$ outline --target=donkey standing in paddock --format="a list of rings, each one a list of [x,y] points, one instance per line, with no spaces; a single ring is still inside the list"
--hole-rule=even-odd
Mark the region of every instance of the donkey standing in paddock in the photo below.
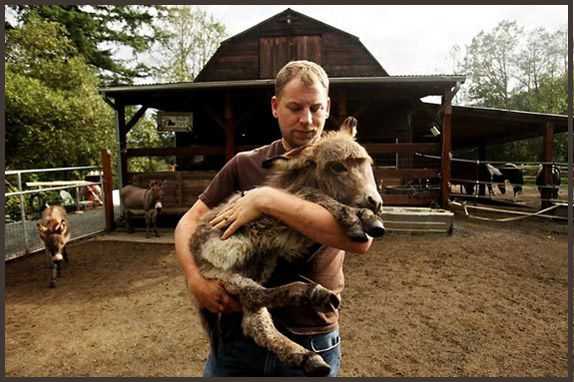
[[[318,284],[296,282],[268,289],[260,285],[267,281],[276,267],[279,258],[294,260],[303,257],[313,242],[308,238],[277,220],[265,215],[239,228],[237,232],[225,241],[220,239],[223,229],[211,226],[208,222],[241,196],[236,193],[225,203],[211,210],[203,216],[190,240],[190,248],[201,273],[204,277],[221,281],[228,292],[239,297],[243,310],[242,328],[245,335],[253,338],[257,344],[275,353],[281,361],[295,367],[301,367],[307,376],[325,376],[329,374],[330,368],[320,355],[303,347],[292,341],[278,331],[273,324],[268,308],[313,304],[320,308],[338,307],[339,299],[336,294]],[[339,131],[326,133],[314,144],[293,150],[283,156],[272,159],[267,163],[273,170],[265,184],[272,187],[283,189],[304,199],[320,204],[331,212],[352,239],[360,241],[368,240],[367,234],[376,237],[384,235],[384,227],[379,215],[382,210],[382,199],[378,192],[372,169],[372,160],[365,149],[354,141],[357,120],[349,116],[345,121]]]
[[[131,214],[130,210],[137,209],[144,209],[146,227],[146,238],[149,238],[150,225],[152,226],[156,237],[160,237],[157,228],[157,215],[161,212],[162,204],[161,200],[162,196],[161,187],[163,182],[151,180],[147,189],[131,185],[127,185],[121,188],[120,195],[124,210],[124,217],[128,231],[128,232],[133,233],[133,227],[130,221]]]
[[[45,252],[49,259],[49,265],[51,272],[49,284],[50,289],[56,287],[56,279],[61,276],[61,264],[62,260],[68,263],[68,255],[65,247],[70,238],[70,224],[65,209],[60,206],[50,206],[43,210],[40,220],[36,223],[39,235],[45,246]]]

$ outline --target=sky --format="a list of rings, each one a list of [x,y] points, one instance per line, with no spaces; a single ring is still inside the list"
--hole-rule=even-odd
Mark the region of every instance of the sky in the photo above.
[[[390,75],[435,74],[454,74],[454,67],[448,53],[455,44],[463,48],[470,43],[473,37],[482,31],[491,31],[501,20],[514,20],[527,31],[540,26],[549,31],[556,30],[560,25],[568,26],[568,5],[430,5],[426,6],[414,5],[202,5],[202,7],[225,25],[230,36],[241,32],[288,8],[292,9],[356,36],[374,56]]]

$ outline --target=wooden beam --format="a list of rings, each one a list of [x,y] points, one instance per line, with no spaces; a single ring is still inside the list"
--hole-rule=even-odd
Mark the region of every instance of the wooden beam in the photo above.
[[[439,169],[427,168],[379,168],[375,167],[374,170],[376,178],[425,178],[438,177],[440,173]]]
[[[443,110],[442,121],[442,128],[441,135],[442,139],[441,162],[441,206],[444,210],[448,208],[448,199],[450,187],[451,164],[452,154],[452,107],[451,103],[452,95],[452,91],[446,91],[442,98],[442,104],[441,109]]]
[[[126,156],[132,158],[130,157],[165,156],[190,157],[196,155],[204,155],[208,156],[223,155],[226,153],[224,146],[189,145],[191,146],[177,147],[153,148],[134,148],[126,150]]]
[[[438,153],[440,150],[440,145],[436,143],[397,143],[399,144],[391,143],[361,143],[370,154],[395,153],[413,153],[417,152],[424,153]]]
[[[543,162],[554,162],[554,147],[553,143],[554,139],[554,127],[551,122],[547,122],[544,127],[543,144]],[[548,200],[543,199],[551,199],[552,190],[549,186],[553,185],[552,166],[551,164],[543,164],[543,173],[544,185],[547,186],[542,188],[541,197],[541,209],[546,208],[551,206],[553,204]]]
[[[103,173],[103,188],[104,198],[105,220],[105,229],[109,232],[115,228],[114,216],[113,201],[113,185],[111,152],[107,149],[101,150],[101,165]]]
[[[119,183],[120,187],[127,185],[127,180],[128,166],[126,154],[127,148],[127,141],[125,125],[125,105],[117,103],[116,112],[116,132],[118,137],[119,153],[119,171],[118,175]]]
[[[481,162],[487,160],[486,155],[486,145],[482,144],[478,146],[478,158]],[[486,186],[484,183],[480,183],[478,191],[479,191],[479,195],[484,196],[486,196]],[[479,175],[480,167],[481,166],[475,166],[475,179],[480,179]]]
[[[433,203],[436,203],[436,201],[439,196],[438,192],[433,193],[429,192],[427,193],[421,193],[417,195],[401,194],[382,194],[383,202],[385,206],[429,206]]]
[[[109,105],[115,110],[116,109],[116,105],[113,100],[107,97],[103,97],[104,101]]]
[[[125,134],[127,134],[131,129],[141,118],[145,113],[145,112],[148,108],[147,106],[143,105],[132,117],[125,127]]]

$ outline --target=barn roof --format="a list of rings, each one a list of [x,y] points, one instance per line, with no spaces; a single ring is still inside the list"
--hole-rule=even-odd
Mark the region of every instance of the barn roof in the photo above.
[[[263,35],[267,36],[293,34],[298,33],[291,26],[294,21],[309,21],[318,26],[330,31],[342,33],[357,40],[360,39],[356,36],[325,23],[301,13],[297,12],[290,8],[287,9],[235,35],[223,41],[222,44],[234,41],[246,37]],[[275,23],[285,24],[286,26],[279,31],[271,27]]]
[[[187,82],[112,87],[99,89],[104,97],[118,100],[125,105],[146,105],[150,107],[157,107],[168,102],[170,97],[175,99],[180,97],[184,94],[191,97],[209,92],[217,92],[221,93],[235,89],[273,89],[275,80],[243,80],[237,81]],[[398,97],[402,96],[420,98],[432,95],[443,95],[446,90],[450,89],[458,83],[464,82],[465,76],[449,75],[417,75],[407,76],[361,77],[340,77],[330,78],[331,88],[340,87],[347,87],[366,88],[382,92],[388,91],[388,97]],[[194,108],[190,103],[189,107]]]
[[[286,58],[287,51],[281,51],[282,42],[274,41],[275,38],[283,38],[320,36],[324,43],[318,43],[311,39],[300,46],[296,42],[290,49],[303,49],[293,59],[306,59],[319,62],[330,76],[388,76],[387,72],[373,55],[356,36],[298,12],[289,8],[223,41],[215,52],[197,75],[194,81],[199,82],[219,80],[241,80],[255,78],[273,78],[276,74],[275,70],[271,70],[269,66],[283,66],[274,60],[261,62],[261,54],[268,49],[275,49],[274,57],[281,61]],[[270,40],[263,44],[263,49],[260,45],[260,39]],[[312,56],[316,52],[320,57]],[[294,55],[293,51],[287,55]]]
[[[452,106],[452,143],[454,149],[459,149],[473,147],[483,144],[488,145],[504,143],[543,136],[545,123],[553,124],[555,133],[568,132],[568,115],[521,111],[496,108],[469,106]],[[433,112],[438,112],[440,105],[427,103],[422,104]]]

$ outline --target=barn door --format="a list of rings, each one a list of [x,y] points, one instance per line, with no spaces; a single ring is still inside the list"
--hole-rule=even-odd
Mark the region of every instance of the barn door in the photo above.
[[[321,64],[321,36],[286,36],[281,37],[270,37],[260,38],[259,43],[259,78],[274,78],[279,70],[288,62],[292,60],[308,60]]]

